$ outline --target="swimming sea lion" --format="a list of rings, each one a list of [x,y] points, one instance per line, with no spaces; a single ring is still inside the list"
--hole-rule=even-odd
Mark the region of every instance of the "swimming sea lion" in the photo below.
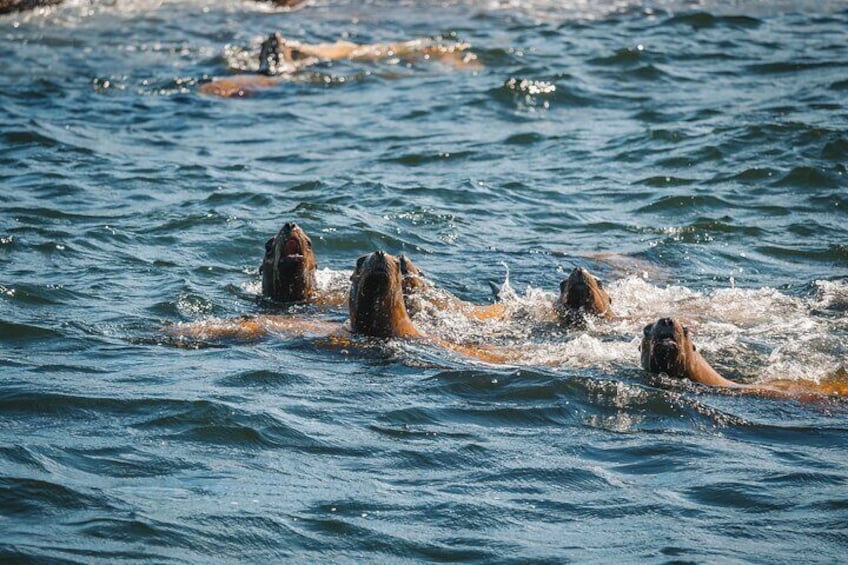
[[[555,305],[555,309],[560,325],[564,327],[581,326],[585,325],[585,315],[594,315],[608,319],[612,317],[610,296],[603,288],[602,283],[587,270],[579,266],[571,272],[568,278],[563,280],[560,284],[560,295]]]
[[[401,263],[397,258],[382,251],[376,251],[358,259],[351,280],[349,303],[350,326],[353,332],[374,337],[418,337],[422,335],[409,318],[404,302]]]
[[[672,318],[663,318],[644,327],[641,345],[641,364],[644,369],[653,373],[664,373],[673,378],[688,379],[701,384],[726,387],[737,387],[741,385],[719,375],[697,351],[690,338],[688,329]]]
[[[403,277],[402,281],[405,303],[408,313],[414,316],[427,306],[439,311],[449,311],[461,314],[467,318],[483,321],[503,317],[507,311],[503,303],[480,305],[465,301],[461,299],[444,289],[438,287],[426,278],[417,266],[406,255],[399,255],[399,260]]]
[[[301,302],[315,299],[315,273],[317,266],[311,240],[303,230],[295,223],[289,222],[282,227],[276,236],[266,241],[264,258],[260,270],[262,277],[262,292],[264,296],[280,302]]]
[[[263,42],[260,48],[258,75],[243,74],[215,80],[201,85],[199,89],[201,93],[227,97],[242,97],[258,90],[276,85],[288,75],[321,62],[345,60],[356,61],[373,61],[389,58],[437,60],[457,68],[479,68],[476,55],[467,51],[469,45],[461,42],[446,42],[429,39],[421,39],[385,44],[359,44],[339,39],[332,43],[309,44],[289,39],[276,32],[269,35]]]
[[[690,338],[688,330],[678,322],[670,318],[663,318],[652,324],[645,326],[641,346],[641,364],[644,369],[653,373],[664,373],[671,377],[691,380],[704,385],[733,388],[735,392],[755,394],[768,397],[798,399],[804,401],[820,401],[828,397],[838,397],[848,395],[848,379],[844,369],[824,378],[819,382],[808,380],[789,380],[779,379],[761,383],[751,384],[738,383],[723,377],[709,365],[696,349]]]
[[[278,6],[292,8],[297,6],[305,2],[307,0],[270,0],[271,3]]]

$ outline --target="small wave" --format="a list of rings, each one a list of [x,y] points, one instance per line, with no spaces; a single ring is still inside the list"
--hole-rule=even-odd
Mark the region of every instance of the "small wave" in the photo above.
[[[695,12],[688,14],[676,15],[665,20],[661,25],[686,25],[691,27],[696,30],[708,28],[721,27],[736,29],[754,29],[762,25],[762,20],[751,16],[733,15],[726,16],[720,15],[716,15],[706,12]]]
[[[0,320],[0,335],[2,335],[0,342],[12,343],[15,342],[34,342],[43,341],[61,338],[63,333],[52,329],[32,324],[19,323]]]
[[[549,109],[553,103],[564,106],[586,106],[592,103],[591,98],[580,93],[575,86],[558,85],[550,81],[518,78],[514,77],[506,80],[502,86],[489,91],[489,95],[497,101],[510,106],[529,109]]]
[[[160,408],[157,415],[135,425],[138,429],[157,430],[163,437],[173,441],[183,441],[226,446],[233,448],[289,448],[316,453],[350,453],[350,449],[340,448],[323,442],[267,413],[255,413],[237,409],[222,403],[207,401],[177,402],[166,412]]]
[[[644,179],[633,184],[639,184],[647,186],[656,187],[679,186],[685,186],[701,182],[697,179],[691,179],[668,176],[657,176]]]
[[[724,183],[732,181],[743,183],[748,183],[755,184],[774,177],[778,174],[777,170],[766,167],[753,167],[730,175],[721,173],[715,177],[706,181],[709,183]]]
[[[24,516],[34,517],[60,514],[69,510],[95,510],[108,511],[114,506],[103,496],[81,491],[53,482],[42,480],[4,476],[0,478],[0,506],[2,514],[7,517],[15,516],[19,517]]]
[[[461,162],[474,157],[478,154],[473,151],[467,151],[462,150],[458,151],[441,151],[433,153],[412,153],[398,156],[384,157],[380,159],[382,162],[395,163],[413,167],[425,165],[435,162],[444,163]]]
[[[237,388],[249,388],[270,389],[288,388],[301,385],[306,384],[306,379],[299,374],[268,370],[252,370],[226,376],[218,381],[221,386]]]
[[[823,69],[844,69],[847,63],[836,61],[818,61],[814,62],[796,61],[779,61],[777,62],[764,63],[748,65],[747,70],[754,74],[763,75],[793,73],[808,71],[820,71]]]
[[[825,171],[817,168],[804,166],[794,168],[785,175],[774,182],[772,186],[786,186],[804,188],[834,188],[846,186],[846,180],[836,175],[829,174]]]
[[[691,195],[687,196],[663,196],[647,205],[637,209],[637,213],[650,213],[672,211],[679,214],[689,210],[726,210],[734,207],[731,203],[719,197],[711,195]]]
[[[821,247],[811,248],[808,246],[802,248],[772,245],[765,245],[757,247],[756,251],[765,255],[787,261],[801,263],[810,261],[824,263],[830,265],[841,265],[848,261],[848,245],[842,244],[832,244]]]

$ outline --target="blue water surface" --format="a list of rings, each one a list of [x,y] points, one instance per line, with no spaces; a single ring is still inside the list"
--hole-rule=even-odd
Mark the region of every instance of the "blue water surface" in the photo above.
[[[725,375],[746,382],[819,381],[844,372],[848,348],[848,12],[843,2],[637,2],[316,0],[292,11],[246,0],[71,0],[56,7],[0,17],[0,445],[0,560],[11,562],[505,562],[841,562],[848,549],[848,404],[839,399],[780,399],[733,395],[649,378],[639,367],[638,339],[642,326],[668,314],[689,322],[701,352]],[[266,313],[257,272],[265,241],[286,221],[296,221],[312,235],[323,285],[343,288],[357,256],[378,249],[410,255],[435,283],[469,302],[491,302],[490,280],[511,290],[518,322],[475,326],[449,316],[417,322],[458,339],[522,344],[527,354],[514,364],[494,367],[420,342],[357,343],[341,349],[307,336],[177,343],[163,327]],[[222,99],[198,93],[199,85],[254,66],[259,44],[272,30],[307,43],[344,39],[364,43],[426,38],[468,42],[482,65],[464,70],[426,60],[324,63],[245,98]],[[607,281],[617,318],[565,334],[544,321],[563,276],[581,264]],[[319,310],[301,306],[295,313],[343,323],[348,312],[341,306]]]

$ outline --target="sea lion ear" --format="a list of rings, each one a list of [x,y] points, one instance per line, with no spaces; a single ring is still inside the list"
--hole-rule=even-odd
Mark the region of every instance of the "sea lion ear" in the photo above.
[[[271,253],[276,238],[272,237],[266,241],[265,248],[266,253]]]
[[[361,256],[357,259],[356,264],[355,271],[359,271],[361,268],[367,257],[367,255],[362,255],[364,256]]]
[[[643,329],[643,334],[646,338],[647,337],[649,336],[653,327],[653,324],[647,324]]]
[[[566,287],[568,282],[567,279],[563,279],[560,283],[559,287],[561,292],[565,292]]]

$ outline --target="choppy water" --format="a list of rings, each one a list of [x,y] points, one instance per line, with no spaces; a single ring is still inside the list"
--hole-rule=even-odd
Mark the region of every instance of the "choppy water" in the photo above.
[[[5,561],[83,562],[418,561],[536,562],[591,561],[841,561],[848,546],[848,404],[741,397],[653,382],[638,367],[637,335],[644,324],[669,313],[689,321],[701,351],[726,375],[748,382],[823,378],[846,364],[848,292],[848,11],[842,2],[591,2],[517,1],[319,2],[291,12],[234,0],[74,2],[45,11],[0,17],[0,410],[0,558]],[[289,219],[311,232],[326,286],[342,285],[356,255],[378,248],[410,254],[435,282],[469,301],[489,301],[488,281],[508,282],[518,317],[513,324],[475,325],[453,317],[419,319],[421,326],[467,339],[529,341],[521,367],[489,367],[421,344],[391,343],[338,351],[309,339],[268,338],[257,343],[217,343],[191,351],[159,339],[164,324],[262,313],[257,270],[264,241]],[[249,62],[263,36],[275,29],[304,41],[385,41],[441,35],[470,42],[485,68],[460,72],[434,64],[334,64],[241,101],[199,96],[197,85]],[[617,318],[565,336],[544,327],[561,276],[582,263],[607,280]],[[343,321],[343,307],[316,315]]]

